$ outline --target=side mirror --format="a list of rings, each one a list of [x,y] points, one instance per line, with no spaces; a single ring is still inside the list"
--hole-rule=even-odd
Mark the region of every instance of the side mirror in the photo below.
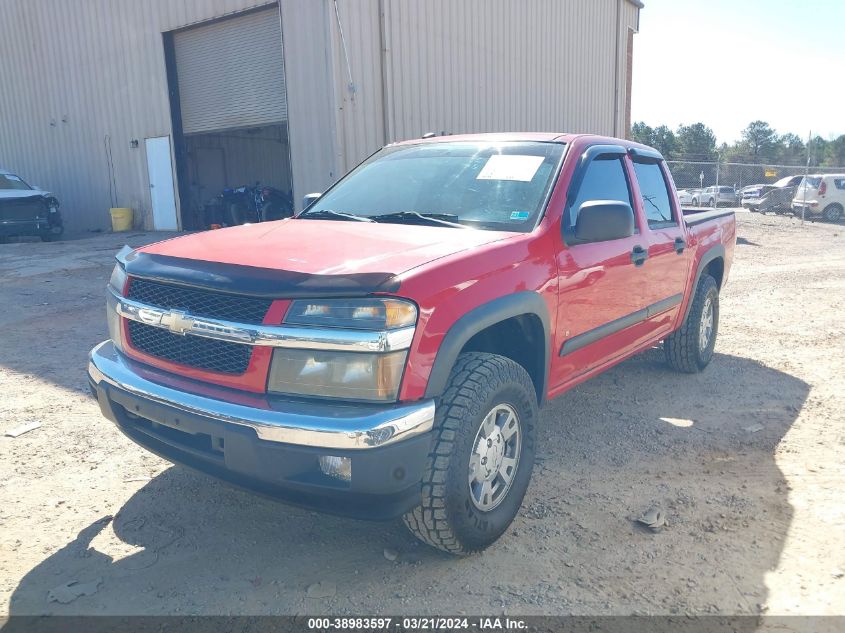
[[[614,240],[629,237],[634,234],[634,215],[631,206],[625,202],[609,200],[594,200],[585,202],[579,207],[575,227],[575,237],[580,242],[593,242]]]
[[[303,201],[303,210],[307,209],[310,206],[319,199],[322,195],[322,193],[309,193],[304,196]]]

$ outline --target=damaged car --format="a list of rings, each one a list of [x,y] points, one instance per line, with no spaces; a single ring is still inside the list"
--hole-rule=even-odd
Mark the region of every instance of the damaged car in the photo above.
[[[63,224],[59,208],[59,201],[52,193],[30,185],[19,176],[11,172],[0,169],[0,240],[13,236],[38,236],[44,241],[52,241],[60,238],[63,232]]]

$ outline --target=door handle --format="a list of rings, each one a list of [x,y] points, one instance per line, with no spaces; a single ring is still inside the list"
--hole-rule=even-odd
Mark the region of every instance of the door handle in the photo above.
[[[648,257],[647,251],[640,245],[633,246],[631,253],[631,259],[634,264],[638,267],[644,264],[644,263]]]
[[[686,246],[686,243],[683,237],[679,237],[674,240],[674,247],[677,254],[682,254]]]

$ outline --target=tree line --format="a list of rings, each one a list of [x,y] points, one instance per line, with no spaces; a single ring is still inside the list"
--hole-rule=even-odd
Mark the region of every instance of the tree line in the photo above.
[[[713,130],[701,122],[688,125],[681,125],[674,131],[665,125],[652,128],[643,122],[633,123],[631,130],[632,140],[654,147],[660,151],[667,160],[712,161],[765,164],[804,165],[807,160],[807,144],[797,135],[792,133],[778,134],[766,121],[752,121],[742,132],[740,140],[732,144],[723,143],[718,146]],[[845,133],[832,140],[826,140],[818,135],[809,141],[810,166],[833,167],[845,166]]]

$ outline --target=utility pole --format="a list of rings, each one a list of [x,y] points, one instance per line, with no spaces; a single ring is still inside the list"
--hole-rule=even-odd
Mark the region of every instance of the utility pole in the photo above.
[[[805,221],[806,205],[806,198],[808,182],[807,181],[811,157],[811,153],[812,131],[809,131],[808,140],[806,148],[807,156],[804,178],[802,182],[803,190],[803,200],[801,218],[801,224],[803,225]]]
[[[714,208],[718,208],[719,204],[719,188],[720,166],[721,156],[720,151],[717,155],[716,173],[715,180]]]

